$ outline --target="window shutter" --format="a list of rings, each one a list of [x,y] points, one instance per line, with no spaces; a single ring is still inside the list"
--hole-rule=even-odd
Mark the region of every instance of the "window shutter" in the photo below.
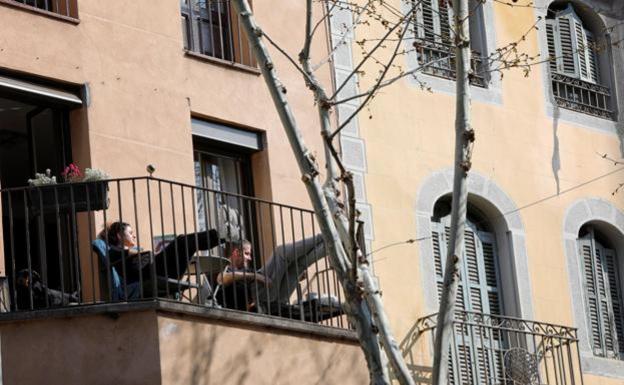
[[[476,231],[473,225],[468,224],[465,230],[464,250],[460,272],[460,284],[458,288],[456,309],[458,313],[456,319],[463,319],[461,312],[465,310],[480,313],[500,314],[501,309],[499,295],[496,247],[493,233]],[[502,364],[500,357],[496,357],[497,346],[502,346],[499,334],[483,333],[483,329],[478,328],[464,329],[459,324],[455,328],[454,338],[449,365],[449,384],[460,384],[483,383],[487,379],[502,378]],[[449,235],[449,227],[445,225],[449,217],[443,219],[442,223],[432,223],[432,242],[434,254],[434,259],[438,288],[438,296],[441,292],[442,277],[447,251]],[[486,343],[482,341],[487,339],[493,339]]]
[[[449,8],[448,4],[448,0],[436,0],[438,3],[438,9],[439,31],[439,39],[442,43],[447,44],[452,44],[451,27],[449,26],[453,25],[452,16],[452,12]]]
[[[570,76],[577,77],[577,73],[575,55],[576,46],[573,40],[572,31],[571,20],[565,17],[558,18],[558,32],[557,36],[559,43],[561,60],[558,61],[558,70],[559,72]]]
[[[486,232],[479,232],[478,236],[482,246],[483,258],[483,263],[488,301],[489,313],[495,315],[502,315],[499,291],[498,265],[497,262],[498,258],[494,235]]]
[[[585,29],[586,45],[586,55],[588,63],[588,77],[590,82],[596,83],[600,83],[599,69],[597,65],[597,58],[596,45],[595,40],[592,33],[586,30]]]
[[[607,249],[594,240],[593,231],[578,240],[583,267],[583,274],[591,339],[591,345],[596,355],[607,357],[619,357],[619,350],[618,345],[623,346],[624,340],[624,331],[621,306],[620,287],[614,250]]]
[[[433,0],[422,0],[421,5],[421,27],[419,36],[424,39],[428,41],[435,41],[435,34],[436,36],[435,27],[435,17],[433,5],[434,5]]]
[[[609,331],[615,335],[614,341],[617,345],[613,350],[617,357],[623,353],[624,353],[624,323],[622,310],[621,291],[621,286],[619,280],[616,256],[614,250],[603,248],[604,264],[606,272],[609,294],[611,302],[610,322],[612,326]]]
[[[617,340],[613,328],[613,314],[610,295],[608,285],[607,267],[604,255],[604,248],[592,240],[594,248],[594,257],[596,281],[600,315],[601,329],[603,336],[605,355],[612,358],[615,354]]]
[[[591,242],[591,237],[579,239],[579,245],[583,268],[584,285],[586,293],[586,297],[589,325],[591,333],[591,345],[595,352],[602,352],[603,343],[600,323],[599,308],[595,274],[595,267]]]
[[[555,37],[556,23],[554,20],[548,19],[546,22],[546,29],[548,49],[549,59],[549,66],[551,73],[557,72],[557,65],[560,55],[558,55],[555,43]]]
[[[574,27],[575,31],[575,41],[576,55],[578,59],[579,71],[579,77],[584,80],[588,80],[588,71],[586,39],[584,28],[579,20],[573,20]]]

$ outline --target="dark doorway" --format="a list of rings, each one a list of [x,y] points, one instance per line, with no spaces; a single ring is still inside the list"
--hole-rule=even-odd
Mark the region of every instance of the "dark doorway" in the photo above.
[[[0,181],[2,188],[2,216],[6,273],[9,279],[14,307],[17,300],[15,294],[16,276],[19,271],[27,268],[33,275],[38,274],[46,287],[68,292],[78,291],[78,259],[73,257],[71,247],[73,236],[71,229],[75,220],[67,213],[40,213],[36,215],[29,208],[29,190],[21,188],[28,185],[28,180],[35,177],[35,173],[45,173],[47,169],[58,178],[65,166],[71,163],[71,147],[68,122],[69,107],[42,100],[29,100],[28,95],[4,95],[0,89]]]

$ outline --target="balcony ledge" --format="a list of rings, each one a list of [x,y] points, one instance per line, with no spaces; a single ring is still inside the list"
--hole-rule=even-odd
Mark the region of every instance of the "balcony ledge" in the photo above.
[[[116,318],[122,313],[126,313],[148,311],[201,318],[227,324],[233,326],[242,326],[263,329],[269,331],[299,335],[356,344],[357,340],[355,331],[319,325],[266,315],[216,308],[210,308],[197,305],[160,299],[154,300],[86,305],[53,309],[0,313],[0,323],[8,323],[24,321],[66,318],[101,314]]]

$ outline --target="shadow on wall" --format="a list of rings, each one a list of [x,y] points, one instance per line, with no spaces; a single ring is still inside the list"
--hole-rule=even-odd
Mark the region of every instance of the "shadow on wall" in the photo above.
[[[432,384],[432,367],[421,365],[423,360],[422,357],[418,357],[416,356],[418,344],[424,344],[424,333],[419,330],[422,326],[421,322],[416,322],[410,329],[399,345],[400,348],[412,377],[417,385]]]
[[[161,355],[164,365],[163,382],[172,381],[197,385],[210,384],[237,385],[250,384],[258,385],[269,384],[274,385],[295,383],[310,385],[333,384],[342,379],[344,384],[357,384],[366,382],[367,374],[362,354],[356,346],[332,342],[328,340],[316,340],[287,334],[221,324],[210,324],[199,321],[166,320],[161,326]]]

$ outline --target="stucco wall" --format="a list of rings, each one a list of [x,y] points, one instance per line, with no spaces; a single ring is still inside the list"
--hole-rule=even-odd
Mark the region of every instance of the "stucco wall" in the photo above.
[[[72,117],[72,139],[76,138],[73,153],[83,167],[91,165],[105,170],[114,177],[146,175],[145,166],[150,163],[157,166],[156,176],[193,183],[191,128],[191,115],[199,116],[266,132],[268,161],[259,160],[255,171],[258,190],[262,197],[299,205],[309,206],[300,176],[262,77],[257,73],[239,70],[190,57],[184,54],[179,2],[166,0],[148,1],[118,0],[114,5],[96,0],[80,0],[79,5],[79,24],[64,22],[0,4],[0,24],[4,26],[1,40],[0,67],[64,82],[88,85],[88,105]],[[279,12],[274,12],[273,4],[258,2],[254,7],[255,14],[267,33],[290,51],[298,53],[304,20],[303,3],[282,2]],[[310,91],[305,88],[301,75],[280,55],[274,52],[276,67],[287,89],[293,109],[313,151],[320,148],[320,136],[316,127],[317,114]],[[326,52],[325,39],[319,38],[313,48],[314,52]],[[319,78],[328,80],[329,71],[324,69],[318,71]]]
[[[368,382],[368,371],[359,346],[352,343],[348,344],[310,337],[298,336],[239,327],[231,325],[200,322],[196,319],[160,316],[158,320],[160,344],[160,353],[163,385],[184,384],[240,384],[269,385],[290,384],[362,384]]]
[[[157,323],[154,312],[123,313],[116,319],[106,315],[6,323],[0,325],[2,373],[2,383],[8,385],[24,385],[47,384],[51,385],[114,384],[160,384],[160,374]]]

